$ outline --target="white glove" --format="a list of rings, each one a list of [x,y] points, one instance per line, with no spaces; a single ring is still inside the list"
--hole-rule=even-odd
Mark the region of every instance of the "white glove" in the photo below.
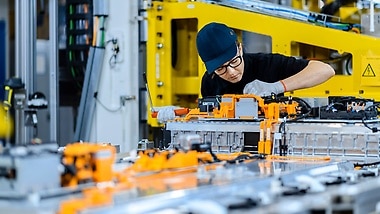
[[[272,93],[276,94],[283,93],[285,90],[283,85],[284,84],[279,81],[278,81],[274,83],[269,83],[258,80],[255,80],[245,85],[243,92],[245,94],[254,94],[262,97],[266,96],[270,96]]]
[[[179,107],[173,106],[165,106],[163,107],[155,107],[155,110],[158,110],[157,117],[158,122],[160,123],[164,123],[175,118],[175,114],[174,110]]]

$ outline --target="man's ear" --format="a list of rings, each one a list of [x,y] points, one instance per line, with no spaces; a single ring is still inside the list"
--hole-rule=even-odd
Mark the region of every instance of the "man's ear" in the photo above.
[[[240,57],[241,56],[243,56],[243,50],[242,43],[238,43],[238,48]]]

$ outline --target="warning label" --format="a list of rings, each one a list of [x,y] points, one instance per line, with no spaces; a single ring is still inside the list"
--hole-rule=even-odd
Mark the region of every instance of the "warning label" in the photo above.
[[[368,64],[365,69],[363,73],[362,72],[362,77],[376,77],[376,75],[371,65],[372,64]]]

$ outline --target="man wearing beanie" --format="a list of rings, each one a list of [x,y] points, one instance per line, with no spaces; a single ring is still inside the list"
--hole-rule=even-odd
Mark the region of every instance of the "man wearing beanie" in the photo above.
[[[334,69],[329,65],[323,62],[314,60],[298,59],[279,54],[265,53],[244,53],[242,44],[238,42],[237,36],[233,30],[224,24],[212,22],[204,26],[197,34],[196,43],[198,53],[205,65],[207,70],[202,77],[201,89],[201,93],[203,97],[227,94],[253,94],[264,97],[273,94],[280,94],[289,91],[312,87],[322,83],[335,75]],[[159,111],[157,117],[160,122],[165,122],[175,117],[173,108],[166,107]]]
[[[289,91],[311,87],[325,82],[335,74],[334,69],[329,65],[320,61],[312,60],[298,59],[279,54],[265,53],[243,53],[242,44],[238,42],[235,32],[224,24],[212,22],[204,26],[197,34],[196,42],[198,53],[205,65],[207,70],[203,76],[201,87],[201,93],[203,97],[227,94],[254,94],[260,96],[269,96],[273,93],[278,94]]]

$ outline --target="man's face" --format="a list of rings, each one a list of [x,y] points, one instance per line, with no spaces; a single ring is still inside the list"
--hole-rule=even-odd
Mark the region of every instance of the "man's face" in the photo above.
[[[225,63],[213,72],[223,79],[232,83],[234,83],[239,82],[242,78],[244,71],[244,67],[243,54],[241,44],[239,44],[237,48],[238,48],[238,50],[237,55],[230,60]]]

